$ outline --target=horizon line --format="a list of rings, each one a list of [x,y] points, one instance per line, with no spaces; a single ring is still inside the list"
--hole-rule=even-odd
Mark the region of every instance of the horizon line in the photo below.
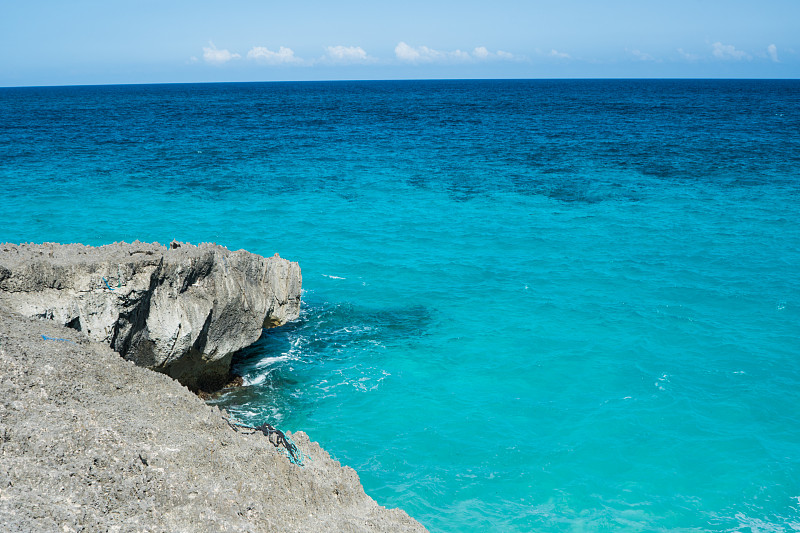
[[[212,85],[235,84],[274,84],[295,83],[299,84],[312,83],[348,83],[438,81],[446,82],[473,81],[646,81],[799,81],[800,77],[786,78],[736,77],[677,77],[560,77],[538,78],[503,77],[495,78],[387,78],[365,79],[329,79],[307,80],[262,80],[240,81],[206,81],[154,82],[106,83],[87,83],[40,85],[2,85],[0,89],[91,87],[138,86],[161,85]]]

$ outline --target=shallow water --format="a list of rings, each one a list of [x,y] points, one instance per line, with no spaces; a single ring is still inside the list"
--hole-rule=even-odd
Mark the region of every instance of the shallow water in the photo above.
[[[800,531],[800,275],[800,81],[628,81],[462,81],[289,83],[0,89],[0,240],[104,243],[122,240],[213,242],[300,261],[304,277],[303,312],[299,321],[268,332],[236,362],[248,385],[218,401],[242,420],[305,430],[336,457],[357,470],[368,493],[383,505],[401,507],[434,531]]]

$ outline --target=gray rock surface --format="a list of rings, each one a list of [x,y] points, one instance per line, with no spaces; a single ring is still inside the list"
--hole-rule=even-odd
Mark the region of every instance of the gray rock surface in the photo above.
[[[261,434],[246,435],[231,430],[219,408],[207,406],[198,397],[167,376],[141,368],[113,353],[106,345],[89,341],[83,334],[48,321],[26,318],[0,308],[0,523],[4,532],[268,532],[421,532],[426,530],[401,510],[385,510],[365,494],[354,471],[335,462],[301,431],[291,436],[307,457],[304,467],[293,465]]]
[[[298,317],[302,279],[299,264],[277,257],[265,258],[242,250],[233,252],[214,244],[192,245],[172,242],[171,247],[135,242],[93,247],[76,244],[0,244],[0,304],[27,317],[45,318],[81,331],[91,340],[106,343],[124,357],[142,366],[166,373],[191,388],[210,390],[223,385],[228,376],[233,353],[255,342],[265,327],[279,325]]]

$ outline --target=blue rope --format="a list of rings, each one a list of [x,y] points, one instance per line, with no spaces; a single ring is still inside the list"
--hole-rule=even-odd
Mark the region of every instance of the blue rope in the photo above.
[[[284,433],[283,435],[284,439],[289,443],[289,447],[282,449],[283,454],[288,458],[290,462],[301,467],[305,466],[303,463],[305,459],[309,459],[309,457],[300,450],[290,437]]]
[[[105,277],[102,277],[102,279],[108,289],[112,291],[115,289],[111,287]]]
[[[61,342],[67,342],[75,344],[74,343],[74,342],[68,339],[61,338],[49,337],[43,334],[41,335],[44,341],[45,340],[49,340]]]
[[[293,464],[303,467],[303,461],[310,458],[300,450],[290,437],[280,430],[267,423],[255,427],[237,423],[223,417],[223,418],[234,430],[238,432],[238,428],[243,428],[253,430],[252,433],[258,432],[262,432],[275,447],[279,449],[284,456]],[[272,439],[275,435],[275,440]]]

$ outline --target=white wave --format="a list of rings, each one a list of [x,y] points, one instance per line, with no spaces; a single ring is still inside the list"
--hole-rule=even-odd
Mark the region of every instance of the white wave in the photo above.
[[[322,276],[327,277],[332,279],[336,279],[343,280],[347,278],[332,275],[322,274]]]
[[[350,326],[345,326],[341,328],[337,329],[331,331],[331,335],[349,334],[368,333],[375,331],[374,327],[367,325],[352,325]]]
[[[253,422],[259,423],[267,421],[274,425],[283,421],[284,415],[276,406],[270,406],[266,408],[260,406],[255,408],[238,408],[230,406],[226,408],[235,420],[241,423],[249,424]]]
[[[264,383],[266,379],[267,375],[266,373],[262,373],[252,377],[243,377],[243,386],[249,386],[258,385]]]
[[[255,368],[263,368],[271,365],[277,362],[281,362],[285,361],[289,359],[289,354],[284,354],[274,357],[266,357],[260,360],[255,364]]]
[[[381,376],[378,378],[376,374],[368,375],[363,374],[359,377],[355,379],[344,379],[340,382],[335,384],[332,388],[343,386],[350,387],[362,392],[368,392],[376,390],[380,387],[382,382],[392,374],[384,370],[381,370]],[[339,370],[334,373],[336,373],[343,377],[345,376],[345,370]]]

